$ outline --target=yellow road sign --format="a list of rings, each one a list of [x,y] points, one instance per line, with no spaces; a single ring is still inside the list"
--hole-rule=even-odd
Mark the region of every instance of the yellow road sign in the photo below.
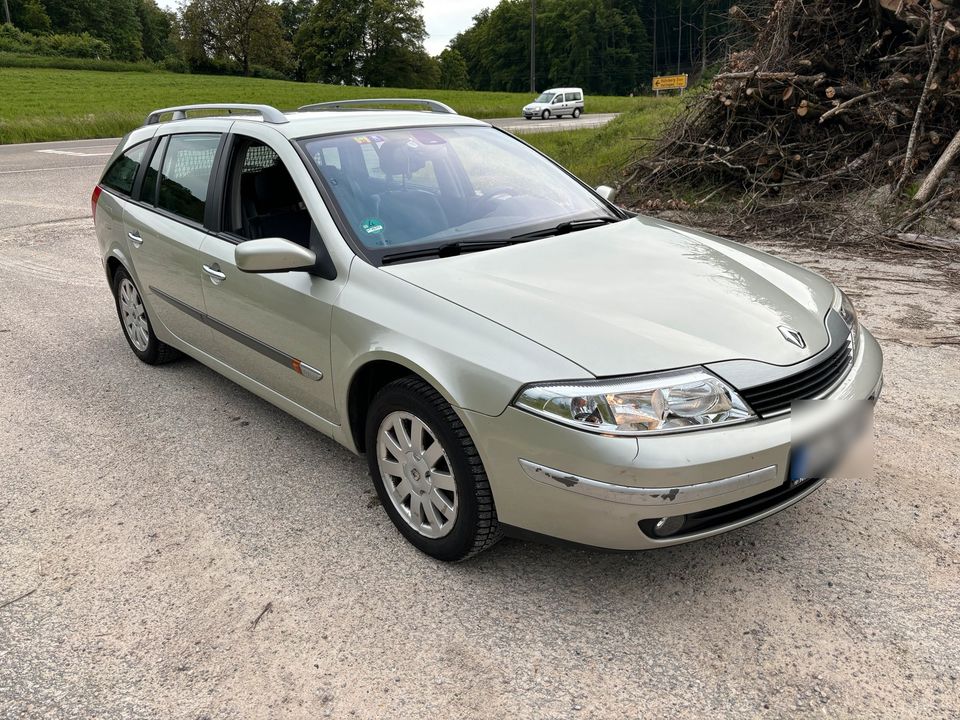
[[[688,84],[688,74],[681,74],[683,75],[661,76],[653,77],[653,90],[685,89]]]

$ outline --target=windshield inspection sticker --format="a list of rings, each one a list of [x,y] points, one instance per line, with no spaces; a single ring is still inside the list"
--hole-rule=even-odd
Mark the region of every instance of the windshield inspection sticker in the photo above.
[[[382,222],[376,218],[366,218],[361,224],[361,228],[368,234],[376,234],[382,232],[384,228]]]

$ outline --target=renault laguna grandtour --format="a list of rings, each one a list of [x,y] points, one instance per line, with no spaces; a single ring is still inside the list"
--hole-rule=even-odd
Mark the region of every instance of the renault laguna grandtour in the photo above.
[[[187,354],[366,458],[379,499],[399,532],[417,548],[441,560],[462,560],[490,547],[504,535],[548,538],[621,551],[665,547],[728,531],[776,513],[818,490],[842,447],[815,462],[793,431],[795,402],[825,399],[865,402],[877,399],[882,383],[882,352],[845,295],[822,276],[757,250],[616,207],[608,188],[592,189],[525,143],[481,121],[463,117],[436,101],[421,101],[428,111],[395,107],[383,98],[372,107],[356,102],[314,105],[289,114],[259,105],[187,106],[156,111],[120,142],[92,196],[94,218],[103,264],[127,342],[140,361],[156,365]]]

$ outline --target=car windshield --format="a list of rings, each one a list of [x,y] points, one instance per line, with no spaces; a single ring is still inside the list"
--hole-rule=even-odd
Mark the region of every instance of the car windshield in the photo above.
[[[537,103],[547,104],[551,102],[556,94],[550,93],[545,92],[538,96],[534,102]]]
[[[562,169],[516,139],[491,127],[464,126],[456,127],[422,127],[318,137],[301,141],[353,235],[369,256],[380,257],[398,250],[425,250],[453,243],[512,238],[521,234],[541,231],[572,220],[600,218],[620,219],[610,207]]]

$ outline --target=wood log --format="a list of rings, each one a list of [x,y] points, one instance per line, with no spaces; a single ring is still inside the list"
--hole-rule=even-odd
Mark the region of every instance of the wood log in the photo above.
[[[882,84],[886,86],[889,90],[893,92],[906,90],[914,88],[917,84],[912,77],[900,72],[895,72],[883,80]]]
[[[825,81],[827,76],[823,73],[812,75],[804,75],[791,72],[773,72],[744,71],[740,72],[731,72],[718,74],[715,79],[718,80],[749,80],[754,79],[762,81],[773,81],[790,82],[801,85],[810,85],[815,86]]]
[[[910,247],[924,249],[950,251],[955,251],[960,250],[960,239],[956,239],[915,233],[898,233],[895,238],[895,243]]]
[[[865,91],[855,84],[846,84],[842,85],[832,85],[827,87],[824,92],[826,98],[833,100],[834,99],[843,100],[855,98],[863,94]]]
[[[820,118],[821,123],[849,109],[855,105],[871,98],[879,95],[881,91],[873,91],[861,94],[826,111]]]
[[[795,110],[797,117],[813,119],[821,116],[824,112],[822,107],[805,99],[803,99]]]
[[[945,30],[941,23],[941,28],[934,30],[931,34],[931,61],[926,75],[926,79],[919,99],[907,147],[907,153],[901,175],[894,188],[895,195],[899,193],[913,169],[912,165],[914,149],[919,134],[920,126],[926,111],[926,102],[930,90],[930,86],[934,80],[942,53]]]
[[[922,183],[914,198],[915,202],[924,203],[930,200],[947,170],[960,153],[960,131],[958,131],[951,142],[943,152],[937,162],[928,174]]]

